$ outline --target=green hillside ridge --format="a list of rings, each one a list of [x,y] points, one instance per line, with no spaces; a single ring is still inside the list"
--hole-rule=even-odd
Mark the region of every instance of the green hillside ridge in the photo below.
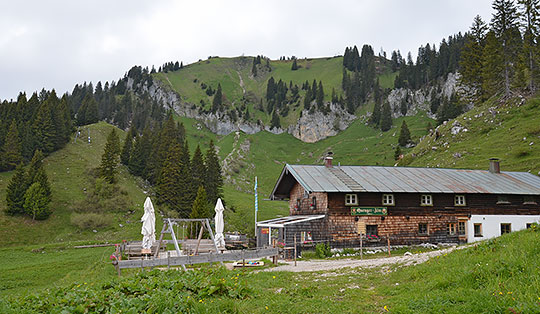
[[[411,150],[399,164],[412,166],[481,169],[488,169],[488,158],[501,158],[501,171],[521,171],[530,172],[536,175],[540,172],[540,115],[540,98],[536,97],[526,100],[520,96],[507,101],[492,99],[438,128],[439,138],[437,139],[436,132],[426,137],[418,146]],[[468,130],[452,135],[452,127],[456,131],[458,125]]]
[[[64,310],[68,312],[119,311],[135,312],[162,311],[166,308],[195,313],[257,313],[270,312],[279,313],[320,312],[359,313],[538,313],[540,309],[540,273],[537,262],[540,257],[540,229],[536,224],[531,229],[515,232],[434,257],[421,264],[406,266],[402,264],[318,272],[252,272],[246,268],[229,271],[206,266],[186,272],[174,270],[130,271],[117,278],[113,267],[103,249],[52,251],[40,255],[49,263],[39,267],[28,262],[29,252],[16,252],[12,261],[26,265],[25,271],[18,271],[12,262],[0,265],[0,276],[19,277],[17,282],[38,283],[40,289],[32,288],[27,296],[22,289],[13,289],[7,286],[11,282],[3,280],[0,285],[5,290],[0,292],[6,298],[0,298],[0,312],[7,313],[38,311],[43,312]],[[60,282],[43,283],[35,274],[52,266],[66,267],[71,276]],[[69,262],[77,257],[89,260],[86,273],[62,263],[60,256],[66,256]],[[104,269],[98,273],[94,271],[99,267]]]
[[[162,85],[170,88],[180,95],[183,101],[201,107],[201,101],[205,103],[201,108],[209,111],[212,103],[213,96],[208,96],[201,85],[205,84],[215,90],[220,83],[227,103],[236,108],[244,106],[249,110],[250,120],[255,121],[259,120],[268,125],[270,121],[270,115],[257,109],[261,100],[265,98],[268,79],[272,76],[277,83],[280,79],[289,86],[290,81],[300,87],[307,81],[311,84],[314,80],[322,82],[324,88],[325,100],[330,102],[333,88],[338,96],[343,94],[342,87],[343,56],[325,58],[303,59],[297,59],[298,70],[291,70],[293,60],[270,60],[269,64],[273,71],[259,71],[255,78],[251,73],[253,57],[241,57],[227,58],[215,57],[188,65],[176,71],[154,73],[154,77],[161,81]],[[393,88],[395,78],[399,72],[391,72],[390,68],[383,63],[379,57],[375,57],[381,88]],[[286,127],[297,122],[303,104],[292,105],[287,115],[281,118],[281,126]],[[265,68],[264,59],[260,67]],[[300,95],[304,95],[305,91],[300,90]]]

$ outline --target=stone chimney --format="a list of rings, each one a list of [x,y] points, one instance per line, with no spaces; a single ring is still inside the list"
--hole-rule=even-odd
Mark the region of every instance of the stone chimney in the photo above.
[[[494,173],[500,173],[500,162],[498,158],[490,158],[489,172]]]
[[[330,168],[332,168],[332,164],[333,156],[332,158],[333,153],[332,152],[328,152],[326,157],[325,158],[325,167]]]

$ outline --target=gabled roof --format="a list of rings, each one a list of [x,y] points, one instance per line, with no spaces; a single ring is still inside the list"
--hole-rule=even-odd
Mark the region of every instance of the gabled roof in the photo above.
[[[510,172],[492,173],[486,170],[445,169],[431,168],[393,167],[369,166],[336,166],[329,168],[322,165],[292,165],[286,164],[278,180],[270,197],[272,199],[281,199],[288,198],[292,187],[297,181],[308,193],[315,192],[342,192],[346,193],[359,192],[408,193],[438,193],[467,194],[471,193],[500,194],[540,195],[540,177],[526,172]]]

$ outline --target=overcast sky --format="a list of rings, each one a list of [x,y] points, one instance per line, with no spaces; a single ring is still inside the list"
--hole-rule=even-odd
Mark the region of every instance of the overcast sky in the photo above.
[[[15,99],[20,91],[31,93],[42,88],[56,89],[59,94],[72,90],[75,83],[118,80],[133,65],[158,66],[168,61],[182,61],[186,64],[212,56],[264,55],[274,59],[284,56],[311,57],[342,55],[346,46],[371,44],[377,54],[383,48],[389,55],[392,50],[400,49],[404,58],[409,50],[415,55],[419,46],[428,43],[439,43],[443,37],[468,30],[475,15],[479,14],[486,22],[491,19],[491,0],[413,0],[285,1],[232,0],[152,1],[135,0],[125,1],[71,1],[67,0],[33,1],[0,0],[0,99]]]

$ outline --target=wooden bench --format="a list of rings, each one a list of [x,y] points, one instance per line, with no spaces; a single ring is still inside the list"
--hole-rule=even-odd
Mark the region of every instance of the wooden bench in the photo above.
[[[154,243],[151,248],[151,253],[147,254],[142,253],[142,241],[132,241],[130,242],[125,242],[121,248],[121,252],[126,256],[128,260],[138,259],[142,259],[145,255],[152,256],[157,251],[158,242]],[[159,249],[160,253],[166,251],[166,243],[162,243]]]
[[[184,255],[193,255],[209,253],[215,253],[216,249],[214,243],[211,239],[201,239],[197,250],[197,246],[198,240],[196,239],[190,239],[182,241],[181,242],[182,249]]]

